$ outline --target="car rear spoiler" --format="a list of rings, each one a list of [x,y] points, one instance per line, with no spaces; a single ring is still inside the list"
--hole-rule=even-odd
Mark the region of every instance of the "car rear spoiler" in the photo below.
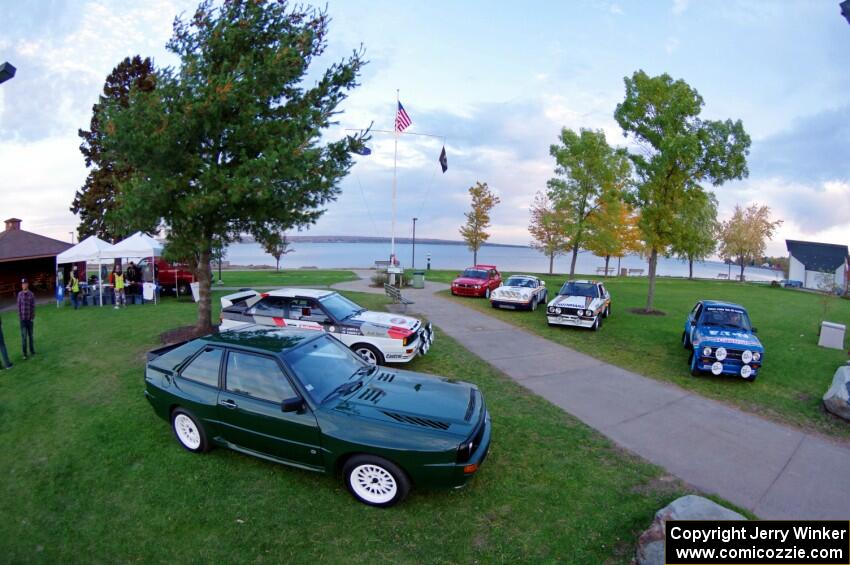
[[[171,344],[155,349],[151,350],[147,352],[146,361],[150,362],[168,352],[181,346],[192,340],[184,340],[179,342]]]
[[[253,290],[244,290],[236,293],[224,296],[221,299],[221,307],[226,308],[241,302],[246,302],[253,298],[259,298],[260,294]]]

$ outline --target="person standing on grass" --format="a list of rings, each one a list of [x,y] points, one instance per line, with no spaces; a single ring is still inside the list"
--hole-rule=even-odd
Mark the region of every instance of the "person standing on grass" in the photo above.
[[[0,318],[0,356],[3,362],[3,369],[11,369],[13,365],[9,359],[8,354],[3,335],[2,328],[2,318]]]
[[[115,309],[119,309],[122,306],[126,306],[125,289],[125,279],[120,267],[115,267],[113,275],[114,275],[115,301]]]
[[[27,350],[27,340],[29,345],[29,356],[35,355],[33,339],[33,327],[35,315],[35,299],[34,294],[29,290],[28,281],[25,277],[21,282],[22,289],[17,296],[17,304],[20,323],[23,355],[24,359],[28,359]]]
[[[68,288],[70,294],[71,302],[75,310],[79,308],[79,293],[80,291],[79,280],[77,272],[77,268],[78,267],[74,266],[71,273]]]

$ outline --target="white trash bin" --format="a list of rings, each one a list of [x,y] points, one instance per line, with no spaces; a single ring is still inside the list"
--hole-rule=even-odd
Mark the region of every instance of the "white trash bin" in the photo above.
[[[846,329],[846,325],[824,321],[822,323],[818,345],[824,347],[842,350],[844,350],[844,338]]]

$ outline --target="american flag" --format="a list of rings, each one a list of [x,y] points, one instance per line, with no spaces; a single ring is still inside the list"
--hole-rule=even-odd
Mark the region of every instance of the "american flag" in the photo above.
[[[412,121],[409,116],[400,102],[398,102],[398,109],[395,121],[395,132],[402,132],[406,129],[411,125]]]

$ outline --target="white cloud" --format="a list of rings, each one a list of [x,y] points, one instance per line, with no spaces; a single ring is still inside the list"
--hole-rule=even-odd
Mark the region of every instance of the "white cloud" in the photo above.
[[[689,4],[689,0],[673,0],[672,13],[675,15],[680,15],[684,13],[687,9]]]
[[[624,13],[622,9],[618,4],[614,3],[610,5],[609,11],[613,14],[617,15],[621,15]]]
[[[675,37],[669,37],[665,44],[665,50],[668,55],[672,55],[676,51],[677,51],[680,44],[679,39]]]

